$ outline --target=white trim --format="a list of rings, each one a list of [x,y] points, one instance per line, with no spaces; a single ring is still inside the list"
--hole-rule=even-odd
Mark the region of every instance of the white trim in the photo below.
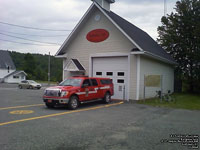
[[[63,77],[62,77],[64,81],[65,77],[64,79],[65,72],[64,68],[66,67],[65,62],[66,64],[67,58],[64,58],[63,61]]]
[[[14,74],[13,75],[13,76],[21,73],[24,73],[25,77],[26,76],[28,75],[23,71],[19,71],[21,72],[18,72]]]
[[[64,69],[65,71],[69,71],[69,72],[85,72],[85,69],[84,66],[80,63],[80,61],[77,59],[84,69],[84,70],[79,70],[78,68],[72,59],[67,64],[66,67]],[[76,69],[68,69],[69,66],[72,62]],[[66,68],[66,69],[65,69]]]
[[[63,69],[66,71],[70,71],[68,72],[73,71],[78,71],[79,70],[75,64],[72,60],[72,58],[67,64],[65,68]],[[72,63],[74,65],[76,69],[68,69],[68,68]]]
[[[145,55],[153,58],[161,61],[166,63],[171,64],[177,65],[178,64],[174,62],[162,57],[155,54],[153,54],[149,52],[143,51],[145,52],[131,52],[131,54],[136,55]]]
[[[130,78],[130,53],[122,53],[116,52],[113,52],[109,53],[101,53],[91,54],[89,60],[89,76],[92,77],[93,75],[93,63],[92,59],[94,58],[103,57],[128,57],[128,80],[129,82]],[[128,87],[127,92],[127,99],[129,102],[130,96],[130,90],[129,92],[130,88],[130,83],[128,82],[127,87]]]
[[[128,77],[127,75],[128,80],[127,83],[128,81],[127,85],[128,89],[127,90],[127,101],[129,101],[130,97],[130,83],[131,79],[130,70],[131,66],[130,68],[131,64],[131,61],[130,54],[129,52],[128,59]]]
[[[140,75],[141,63],[140,65],[141,62],[140,55],[137,55],[137,82],[136,95],[136,100],[139,100],[139,98],[140,92],[139,94],[140,90]]]
[[[67,53],[63,54],[65,55],[56,55],[55,58],[67,58]]]
[[[144,54],[144,51],[140,52],[142,51],[137,51],[135,52],[131,52],[131,54],[138,55],[140,54]]]

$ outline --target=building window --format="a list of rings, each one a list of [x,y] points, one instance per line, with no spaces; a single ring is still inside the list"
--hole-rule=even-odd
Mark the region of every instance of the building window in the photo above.
[[[118,76],[124,76],[126,74],[123,72],[118,72]]]
[[[117,83],[124,83],[124,80],[120,79],[119,80],[118,78]]]
[[[107,76],[113,76],[113,72],[107,72]]]
[[[96,75],[102,75],[102,72],[96,72]]]
[[[18,79],[20,77],[18,76],[13,76],[14,79]]]

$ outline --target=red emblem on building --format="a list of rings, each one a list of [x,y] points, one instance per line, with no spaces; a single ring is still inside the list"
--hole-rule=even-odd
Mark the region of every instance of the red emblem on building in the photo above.
[[[109,32],[107,30],[103,29],[97,29],[90,31],[87,35],[86,37],[88,41],[97,43],[100,42],[105,41],[109,36]]]

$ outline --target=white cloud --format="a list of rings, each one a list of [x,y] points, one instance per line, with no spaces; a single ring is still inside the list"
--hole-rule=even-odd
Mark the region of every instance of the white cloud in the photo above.
[[[57,29],[73,29],[78,22],[89,7],[92,1],[88,0],[27,0],[0,0],[0,21],[27,26],[42,28]],[[112,4],[111,8],[114,12],[123,17],[132,23],[145,31],[149,34],[156,40],[157,34],[157,28],[160,24],[160,20],[163,14],[163,0],[139,0],[116,0],[116,3]],[[22,33],[28,34],[51,35],[65,34],[67,36],[57,37],[48,37],[50,38],[27,36],[22,36],[25,38],[30,39],[42,41],[46,42],[63,43],[68,36],[69,32],[53,32],[30,30],[0,24],[0,33],[3,31]],[[0,49],[6,49],[18,51],[23,52],[40,53],[47,54],[50,50],[51,54],[55,54],[59,48],[59,46],[38,46],[17,44],[0,41]],[[5,39],[20,42],[29,42],[22,40],[13,38],[0,34],[0,39]],[[175,0],[168,0],[168,13],[170,13],[175,4]],[[17,36],[21,36],[23,35],[14,35]]]

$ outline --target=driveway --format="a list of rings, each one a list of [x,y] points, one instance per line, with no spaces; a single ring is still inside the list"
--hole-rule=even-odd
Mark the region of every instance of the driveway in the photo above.
[[[21,90],[15,87],[0,87],[0,144],[1,150],[84,150],[135,150],[173,150],[178,149],[185,150],[189,148],[180,144],[177,140],[182,136],[190,135],[190,137],[197,138],[200,132],[200,111],[191,111],[187,110],[162,108],[154,107],[131,103],[123,103],[116,102],[106,105],[100,102],[82,105],[78,110],[74,111],[69,110],[63,107],[52,109],[47,109],[42,102],[42,98],[43,90],[29,90],[25,89]],[[174,143],[171,142],[173,138]]]

